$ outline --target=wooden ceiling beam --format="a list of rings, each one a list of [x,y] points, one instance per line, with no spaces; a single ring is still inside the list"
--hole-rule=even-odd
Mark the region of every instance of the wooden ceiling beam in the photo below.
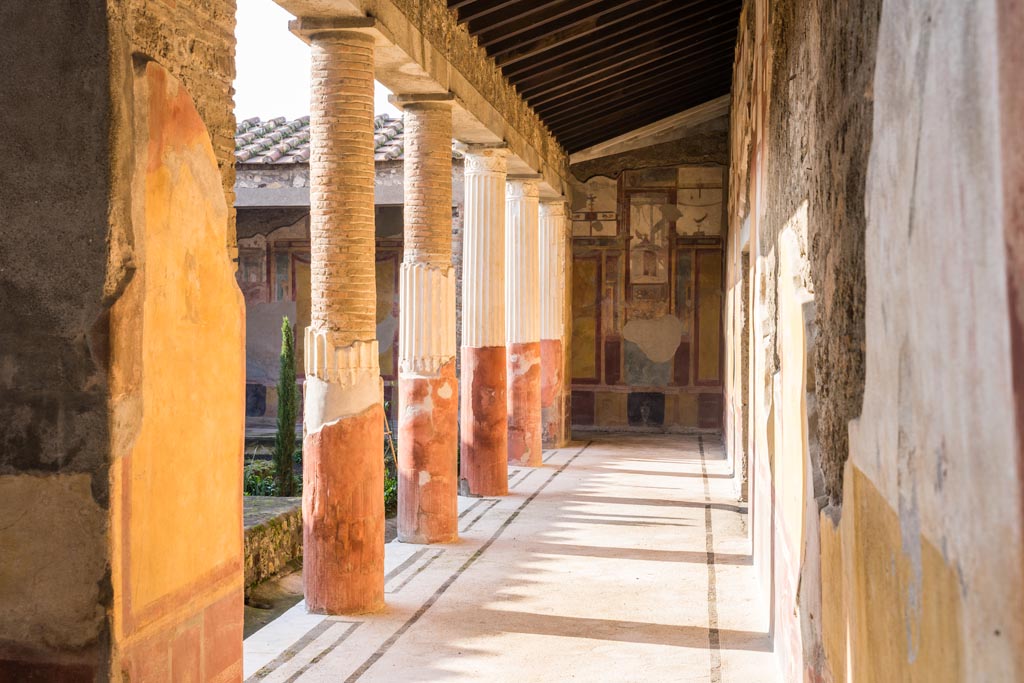
[[[580,44],[586,38],[597,32],[615,28],[630,30],[639,22],[644,23],[649,17],[682,14],[690,8],[712,5],[719,7],[728,12],[731,5],[736,6],[733,12],[738,21],[739,4],[742,0],[720,0],[713,2],[706,0],[647,0],[647,2],[623,2],[611,10],[591,14],[589,20],[558,28],[549,27],[549,31],[536,37],[497,42],[489,46],[488,52],[502,68],[529,58],[539,53],[561,47],[568,43]],[[586,41],[593,45],[595,38],[591,38]]]
[[[512,6],[502,11],[469,23],[469,30],[483,46],[493,40],[490,36],[496,35],[500,38],[511,37],[528,30],[540,30],[546,24],[574,14],[585,13],[589,7],[603,3],[608,0],[547,0],[532,7],[525,7],[521,0]]]
[[[477,0],[469,0],[469,3],[463,3],[464,7],[472,3],[477,3],[464,11],[460,9],[458,12],[458,20],[462,23],[467,23],[476,20],[513,5],[520,4],[520,0],[492,0],[488,3],[484,3]],[[451,4],[448,8],[452,9]]]
[[[609,7],[601,7],[581,20],[557,26],[549,26],[546,31],[540,31],[535,35],[496,41],[487,46],[488,54],[497,61],[499,68],[540,51],[551,49],[574,39],[591,34],[609,24],[626,20],[663,8],[670,8],[678,4],[678,0],[649,0],[645,2],[634,0],[625,0]],[[693,0],[694,4],[701,0]]]
[[[686,53],[686,46],[673,50],[666,54],[645,57],[619,69],[611,68],[602,69],[597,73],[574,80],[570,88],[555,82],[541,92],[523,93],[524,98],[535,108],[562,101],[581,91],[594,89],[600,86],[605,87],[609,81],[625,82],[633,78],[642,78],[647,73],[653,73],[660,69],[672,69],[678,65],[684,67],[690,66],[697,67],[700,61],[692,61],[699,56],[720,54],[728,57],[731,62],[735,52],[727,47],[735,42],[734,38],[723,38],[721,42],[701,48],[691,54]],[[686,54],[685,60],[680,58],[678,54]]]
[[[545,124],[553,130],[568,122],[583,122],[604,116],[606,112],[617,110],[619,104],[639,101],[657,103],[658,99],[667,99],[653,97],[659,90],[688,88],[722,78],[722,65],[696,73],[681,71],[677,74],[665,74],[673,81],[666,87],[663,79],[650,78],[645,81],[621,87],[617,90],[610,90],[598,95],[581,99],[572,106],[543,114],[538,112]]]
[[[575,41],[582,43],[571,47],[565,46],[559,49],[548,50],[538,54],[537,58],[525,60],[506,66],[501,70],[512,82],[543,72],[545,66],[553,63],[560,67],[570,64],[614,54],[640,39],[670,31],[677,32],[681,28],[687,28],[692,21],[689,17],[681,15],[677,16],[659,14],[634,25],[621,27],[609,33],[594,35],[592,41]]]
[[[649,107],[656,104],[666,95],[655,87],[646,87],[641,91],[624,95],[609,95],[601,100],[601,107],[598,111],[593,110],[557,118],[545,119],[545,124],[553,131],[560,131],[565,132],[565,128],[586,124],[595,119],[603,118],[610,112],[620,112],[639,101],[646,102]],[[680,82],[679,87],[685,88],[689,91],[698,90],[721,80],[722,74],[707,75],[685,82]]]
[[[612,118],[595,121],[585,128],[561,135],[554,133],[557,139],[570,153],[581,150],[631,131],[720,96],[721,92],[707,91],[674,99],[657,108],[645,110],[636,108],[620,112],[619,122]]]
[[[736,38],[723,35],[721,27],[712,26],[696,34],[681,33],[678,40],[665,36],[665,42],[644,42],[629,50],[577,67],[556,68],[530,79],[512,82],[518,92],[528,99],[539,96],[583,82],[592,81],[599,82],[599,76],[610,70],[627,68],[631,65],[641,65],[674,55],[680,63],[692,57],[733,45]]]
[[[627,0],[550,0],[532,9],[524,9],[521,3],[503,13],[499,21],[485,19],[469,25],[469,30],[485,48],[498,41],[509,41],[525,34],[542,35],[557,26],[585,21],[596,15],[610,11]]]

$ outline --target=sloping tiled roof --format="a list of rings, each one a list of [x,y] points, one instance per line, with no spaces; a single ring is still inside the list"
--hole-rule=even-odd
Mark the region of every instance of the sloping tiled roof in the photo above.
[[[251,164],[275,164],[308,163],[310,154],[309,115],[290,121],[283,117],[263,121],[257,117],[238,122],[235,139],[235,156],[238,163]],[[393,118],[384,113],[374,118],[375,138],[375,160],[379,161],[399,159],[403,158],[403,136],[404,124],[400,118]]]

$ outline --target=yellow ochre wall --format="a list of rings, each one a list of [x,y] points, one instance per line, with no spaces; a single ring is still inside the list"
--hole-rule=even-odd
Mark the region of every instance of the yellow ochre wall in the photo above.
[[[186,88],[155,62],[136,62],[133,83],[132,142],[136,153],[131,186],[131,216],[134,274],[111,311],[112,346],[110,376],[114,415],[115,463],[112,474],[112,556],[114,664],[134,681],[172,681],[198,673],[202,680],[240,677],[242,588],[241,466],[244,416],[244,308],[227,250],[228,210],[209,136]]]

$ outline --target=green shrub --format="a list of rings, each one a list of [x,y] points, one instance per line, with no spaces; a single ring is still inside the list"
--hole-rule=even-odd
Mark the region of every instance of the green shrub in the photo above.
[[[298,486],[294,472],[296,446],[295,429],[297,418],[297,393],[295,369],[294,334],[288,318],[284,316],[281,328],[281,343],[280,364],[278,386],[278,404],[277,427],[273,457],[275,472],[275,495],[292,496],[296,495]]]
[[[385,511],[389,514],[397,511],[397,503],[398,481],[396,476],[393,476],[386,472],[384,482],[384,489]]]
[[[276,470],[274,463],[270,461],[254,459],[245,464],[244,471],[244,478],[243,485],[244,495],[251,496],[270,496],[277,495],[277,490],[275,478]]]

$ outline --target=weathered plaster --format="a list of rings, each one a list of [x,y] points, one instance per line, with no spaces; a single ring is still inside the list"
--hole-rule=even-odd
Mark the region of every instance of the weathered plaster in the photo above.
[[[241,634],[242,586],[241,509],[225,491],[240,491],[244,377],[243,348],[243,303],[226,246],[229,215],[210,138],[188,91],[158,63],[139,60],[134,71],[132,141],[137,152],[130,184],[135,275],[111,310],[111,384],[115,419],[112,523],[115,667],[135,674],[157,664],[167,654],[155,655],[150,649],[180,623],[199,615],[228,620],[211,631],[201,631],[182,657],[212,677],[241,667],[241,646],[232,639]],[[193,482],[186,496],[167,484],[185,478]],[[197,358],[204,358],[202,374],[191,372]],[[211,450],[225,455],[212,462],[207,455]]]
[[[750,401],[730,400],[750,426],[751,521],[755,562],[768,603],[775,606],[776,648],[787,679],[870,681],[1016,680],[1022,672],[1020,618],[1021,506],[1013,396],[1005,240],[999,227],[1003,216],[995,2],[953,4],[901,2],[859,4],[855,13],[823,2],[783,2],[766,15],[762,2],[748,4],[737,51],[733,119],[734,191],[730,199],[729,287],[747,287],[743,249],[754,251],[750,295]],[[734,303],[732,334],[747,327]],[[814,295],[814,305],[801,301],[801,290]]]

